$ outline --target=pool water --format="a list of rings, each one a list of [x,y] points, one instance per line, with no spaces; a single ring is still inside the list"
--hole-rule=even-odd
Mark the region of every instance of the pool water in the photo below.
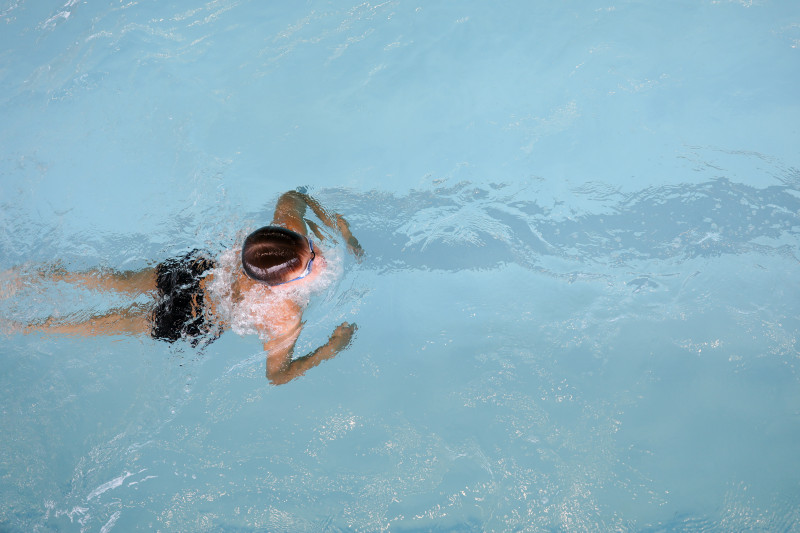
[[[797,340],[800,329],[800,4],[787,0],[616,1],[380,3],[313,1],[105,2],[0,0],[0,371],[0,530],[16,531],[800,531],[800,356]],[[173,345],[138,336],[78,337],[19,333],[15,324],[55,316],[82,320],[132,302],[130,297],[35,281],[39,265],[58,263],[72,270],[144,268],[196,248],[222,254],[253,228],[268,223],[280,193],[300,187],[349,220],[367,255],[356,262],[340,241],[329,243],[336,279],[311,301],[296,353],[312,352],[345,320],[358,325],[350,348],[283,387],[267,383],[261,339],[229,332],[208,346]],[[13,267],[30,276],[20,280],[7,273]]]

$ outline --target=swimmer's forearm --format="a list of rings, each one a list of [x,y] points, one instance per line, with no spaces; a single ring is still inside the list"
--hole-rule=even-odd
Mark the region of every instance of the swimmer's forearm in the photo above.
[[[319,202],[308,194],[297,191],[291,191],[284,194],[281,200],[279,200],[279,206],[284,198],[291,201],[298,211],[296,215],[302,219],[306,207],[310,208],[323,224],[332,229],[339,231],[345,240],[350,251],[358,257],[363,256],[363,250],[358,241],[351,232],[349,224],[341,214],[328,212]]]
[[[333,358],[341,351],[348,346],[356,329],[355,324],[342,323],[333,333],[326,344],[318,348],[312,353],[294,360],[288,360],[284,359],[284,363],[277,368],[271,367],[268,360],[267,371],[267,378],[275,385],[285,384],[299,376],[303,375],[306,371],[319,365],[322,361]],[[268,357],[274,356],[271,352]]]
[[[358,241],[352,233],[350,229],[349,224],[342,216],[337,214],[336,216],[337,222],[337,227],[345,240],[350,251],[357,257],[363,256],[363,249]]]
[[[339,351],[332,346],[333,342],[330,339],[327,344],[319,348],[312,353],[292,361],[279,370],[271,372],[267,376],[271,383],[277,385],[284,384],[302,375],[308,370],[317,366],[323,361],[335,357]]]
[[[349,225],[342,215],[335,213],[329,213],[316,199],[305,193],[297,192],[292,192],[296,195],[301,198],[306,205],[311,208],[317,217],[329,228],[339,230],[346,240],[353,238],[351,231],[350,233]]]
[[[278,203],[280,204],[282,199],[287,198],[291,198],[294,202],[295,208],[299,210],[298,216],[304,216],[305,207],[309,207],[314,213],[324,224],[332,229],[336,229],[335,215],[331,215],[319,202],[308,194],[297,191],[289,191],[282,196]]]

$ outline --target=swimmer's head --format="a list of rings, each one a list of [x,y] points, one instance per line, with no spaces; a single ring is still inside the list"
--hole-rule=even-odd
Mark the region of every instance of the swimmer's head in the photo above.
[[[248,235],[244,242],[241,253],[243,270],[248,277],[271,286],[278,285],[299,279],[306,276],[310,272],[314,256],[313,245],[306,237],[295,232],[281,227],[273,226],[265,226]]]

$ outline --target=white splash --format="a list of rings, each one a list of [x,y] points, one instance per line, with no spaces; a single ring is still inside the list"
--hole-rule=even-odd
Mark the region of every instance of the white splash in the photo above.
[[[315,241],[315,246],[325,258],[325,262],[314,262],[314,268],[324,267],[314,279],[306,283],[294,283],[283,286],[278,292],[265,285],[258,285],[244,294],[240,301],[234,301],[232,290],[233,283],[241,269],[240,251],[237,247],[224,252],[218,260],[218,265],[209,273],[213,275],[208,286],[209,292],[214,300],[219,318],[229,325],[234,332],[240,335],[256,334],[263,340],[267,340],[268,336],[263,327],[259,327],[259,322],[263,322],[263,317],[269,317],[276,314],[276,307],[289,298],[303,308],[307,306],[312,294],[326,289],[342,274],[343,254],[339,247],[324,248]]]
[[[100,530],[100,533],[108,533],[112,528],[122,513],[119,511],[115,511],[106,523]]]
[[[92,491],[87,497],[87,501],[89,501],[103,493],[111,489],[117,488],[123,483],[125,479],[133,475],[132,473],[126,471],[123,475],[113,479],[99,486]]]

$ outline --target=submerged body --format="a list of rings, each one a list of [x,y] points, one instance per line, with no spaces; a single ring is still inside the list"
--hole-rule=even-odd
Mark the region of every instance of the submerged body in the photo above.
[[[308,243],[309,252],[307,260],[293,259],[282,273],[287,278],[273,285],[250,277],[242,266],[242,252],[230,249],[215,260],[196,250],[180,258],[167,260],[154,268],[135,272],[72,273],[61,271],[49,273],[49,278],[79,284],[89,289],[112,290],[136,295],[144,293],[156,294],[156,301],[149,305],[137,304],[80,322],[70,322],[52,318],[24,327],[25,332],[40,331],[81,335],[120,334],[148,334],[156,339],[172,342],[182,339],[195,345],[202,341],[211,342],[228,329],[241,333],[256,333],[262,340],[267,356],[266,374],[270,381],[277,384],[288,382],[324,360],[334,356],[349,344],[356,327],[345,322],[336,328],[326,344],[306,356],[293,360],[294,347],[302,329],[302,315],[311,293],[328,286],[332,275],[322,242],[326,238],[316,224],[305,218],[306,209],[310,207],[323,224],[342,233],[350,251],[359,258],[363,252],[344,218],[337,214],[331,215],[314,199],[303,193],[291,191],[282,195],[275,208],[272,225]]]

